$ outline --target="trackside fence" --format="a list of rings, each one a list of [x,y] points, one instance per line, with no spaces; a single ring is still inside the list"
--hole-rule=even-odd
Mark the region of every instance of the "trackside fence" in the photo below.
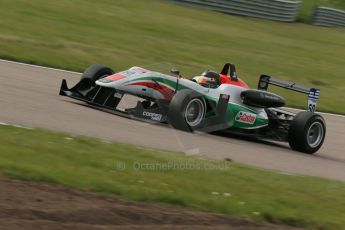
[[[345,11],[340,10],[326,7],[316,7],[314,11],[313,16],[312,22],[314,25],[332,27],[345,27]]]
[[[301,0],[169,0],[171,1],[186,4],[197,7],[205,8],[211,10],[225,13],[245,16],[254,17],[272,20],[279,21],[288,22],[292,22],[296,21],[298,11],[301,4]]]

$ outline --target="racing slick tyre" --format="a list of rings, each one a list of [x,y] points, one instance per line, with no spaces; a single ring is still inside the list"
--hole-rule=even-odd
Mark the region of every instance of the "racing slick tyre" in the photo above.
[[[288,134],[288,139],[290,147],[295,150],[309,154],[312,154],[319,150],[323,143],[325,138],[326,132],[326,128],[324,119],[320,115],[310,112],[304,111],[297,114],[292,121],[290,127]]]
[[[246,90],[241,93],[241,98],[243,99],[243,103],[247,105],[265,108],[276,107],[283,107],[285,104],[285,99],[282,97],[278,95],[273,93],[260,90],[255,90],[249,89],[251,90]]]
[[[169,123],[173,126],[173,128],[189,132],[197,130],[203,126],[205,116],[206,112],[206,104],[201,94],[192,90],[186,89],[177,92],[172,99],[169,105],[168,118]]]
[[[82,96],[83,97],[88,97],[88,94],[94,89],[96,85],[95,82],[100,79],[113,74],[114,72],[113,70],[107,67],[97,64],[93,64],[84,71],[79,82],[76,86],[74,86],[72,90],[76,92]]]
[[[114,74],[114,72],[111,68],[107,67],[98,64],[94,64],[90,66],[84,71],[84,72],[81,77],[81,80],[86,79],[88,79],[90,84],[93,86],[94,86],[96,81],[107,76]]]

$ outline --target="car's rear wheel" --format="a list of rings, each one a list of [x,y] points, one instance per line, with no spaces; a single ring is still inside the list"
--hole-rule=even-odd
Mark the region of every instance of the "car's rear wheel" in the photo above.
[[[169,105],[168,120],[171,125],[176,129],[187,131],[195,131],[202,127],[204,120],[206,112],[206,108],[204,98],[203,100],[202,95],[195,91],[186,89],[187,90],[182,90],[176,93],[172,99]]]
[[[308,112],[299,112],[294,118],[291,123],[288,135],[288,140],[291,148],[298,151],[310,154],[312,154],[319,150],[323,143],[325,138],[326,132],[326,128],[324,119],[319,115],[314,113]]]

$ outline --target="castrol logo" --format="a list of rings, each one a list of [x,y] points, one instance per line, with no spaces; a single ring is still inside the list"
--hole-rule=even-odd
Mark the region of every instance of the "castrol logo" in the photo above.
[[[247,112],[239,111],[241,112],[238,112],[235,119],[236,121],[248,124],[254,124],[256,119],[256,114],[251,113]]]

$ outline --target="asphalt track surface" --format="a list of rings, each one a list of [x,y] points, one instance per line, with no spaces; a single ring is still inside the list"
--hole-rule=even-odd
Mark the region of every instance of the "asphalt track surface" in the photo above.
[[[327,125],[327,133],[326,140],[322,148],[314,155],[307,155],[290,150],[287,144],[247,140],[230,136],[207,134],[191,134],[174,130],[167,125],[147,123],[133,120],[97,110],[68,98],[59,96],[58,92],[63,78],[67,79],[68,85],[72,86],[79,80],[80,74],[71,72],[14,63],[0,60],[0,122],[21,125],[29,127],[46,129],[80,135],[90,136],[103,139],[153,148],[172,151],[183,152],[213,159],[231,159],[235,161],[262,168],[278,170],[293,175],[309,175],[345,181],[345,120],[344,116],[324,115]],[[130,98],[125,101],[129,104],[134,101]]]

